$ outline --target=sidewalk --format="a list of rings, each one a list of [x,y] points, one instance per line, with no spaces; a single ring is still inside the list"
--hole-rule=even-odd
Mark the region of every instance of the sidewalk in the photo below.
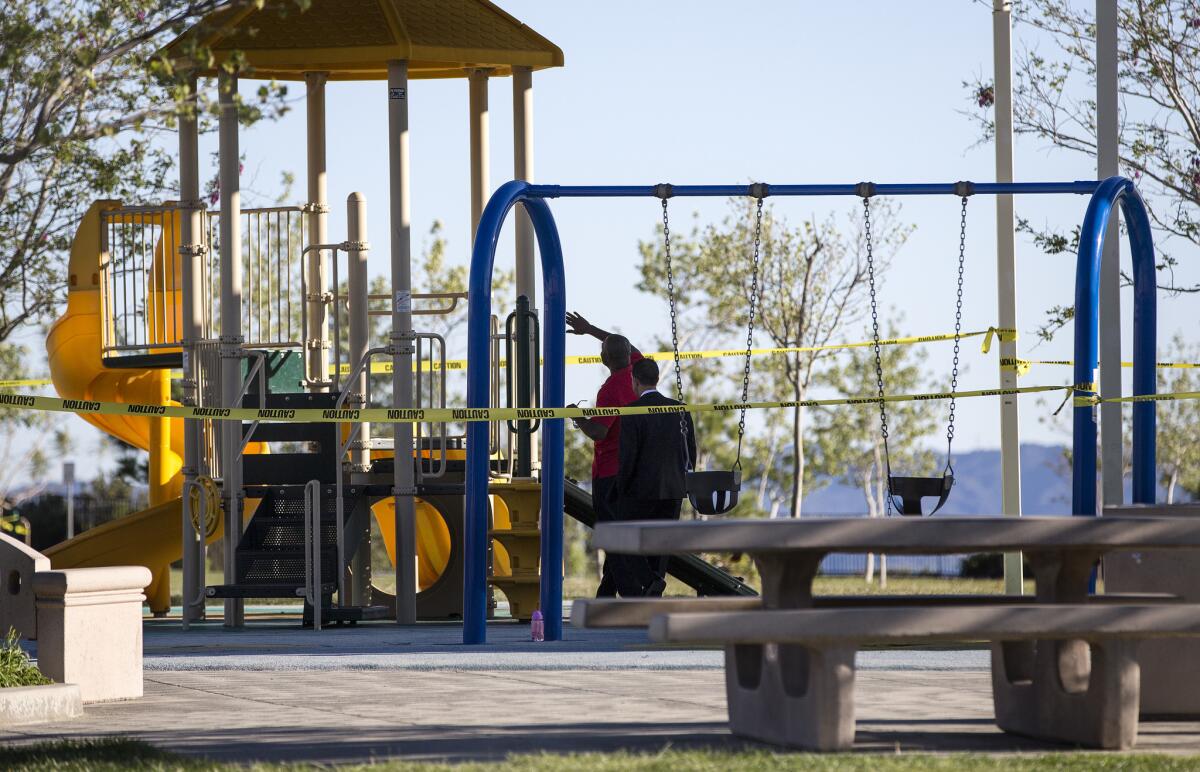
[[[467,648],[458,643],[461,627],[425,624],[415,630],[383,625],[312,632],[255,626],[239,632],[204,626],[185,634],[163,623],[146,626],[146,697],[136,702],[89,707],[83,719],[68,723],[0,731],[0,743],[119,735],[136,737],[170,750],[228,760],[359,762],[382,758],[474,760],[532,751],[653,751],[666,747],[743,747],[727,730],[721,653],[651,648],[639,632],[568,631],[569,640],[560,644],[528,644],[523,625],[496,625],[489,629],[489,646]],[[863,653],[857,692],[859,727],[856,749],[870,750],[1003,752],[1064,749],[1005,735],[993,725],[987,653],[979,650],[921,651],[906,649]],[[1138,751],[1200,751],[1200,722],[1144,722]]]

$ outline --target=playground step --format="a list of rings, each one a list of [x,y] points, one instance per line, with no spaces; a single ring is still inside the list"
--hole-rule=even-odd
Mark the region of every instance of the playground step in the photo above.
[[[237,551],[237,574],[238,584],[255,585],[274,585],[287,584],[295,586],[305,585],[305,562],[303,550],[270,550],[248,549]],[[323,577],[337,577],[337,551],[335,545],[331,544],[321,549],[321,573]]]

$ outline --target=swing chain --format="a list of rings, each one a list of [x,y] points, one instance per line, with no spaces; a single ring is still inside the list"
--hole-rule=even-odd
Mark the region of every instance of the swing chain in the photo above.
[[[677,400],[681,403],[685,403],[682,382],[678,337],[676,302],[674,283],[668,208],[669,189],[661,193],[662,216],[664,236],[664,246],[672,344],[677,392]],[[680,432],[683,438],[685,448],[687,445],[687,434],[686,415],[685,411],[679,411],[679,422]]]
[[[763,197],[758,195],[757,199],[753,245],[752,272],[749,313],[741,399],[743,404],[748,401],[755,317],[760,293],[759,282],[761,237],[763,214]],[[743,406],[739,416],[737,454],[734,468],[741,470],[741,454],[745,429],[746,410]]]
[[[965,265],[965,247],[967,216],[968,195],[963,195],[961,199],[960,234],[958,262],[955,327],[953,359],[947,431],[947,457],[945,474],[953,474],[952,455],[952,445],[955,434],[956,401],[955,394],[957,387],[960,357],[961,323],[963,300],[963,285]]]
[[[885,466],[884,471],[887,488],[885,499],[885,515],[890,517],[892,513],[893,497],[891,486],[890,457],[888,445],[889,432],[887,418],[881,354],[875,275],[875,263],[873,253],[873,242],[871,226],[870,195],[871,191],[867,190],[859,194],[863,196],[864,237],[868,274],[868,280],[872,326],[874,362],[878,393],[878,402]]]

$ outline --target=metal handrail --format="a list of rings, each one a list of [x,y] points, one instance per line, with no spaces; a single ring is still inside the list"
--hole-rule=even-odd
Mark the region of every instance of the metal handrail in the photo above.
[[[420,300],[446,299],[451,301],[450,305],[438,308],[426,309],[412,309],[411,314],[415,316],[422,315],[448,315],[457,309],[460,300],[468,299],[468,293],[462,292],[434,292],[432,293],[412,293],[411,297],[413,301]],[[385,294],[368,294],[368,302],[384,300],[390,302],[392,296]],[[390,316],[393,312],[389,309],[376,309],[368,311],[368,315],[381,316]]]
[[[340,471],[346,454],[355,440],[360,435],[362,423],[353,423],[345,441],[340,444],[336,459],[338,470],[336,477],[336,530],[339,567],[338,580],[338,604],[342,607],[346,606],[344,587],[345,570],[344,527],[344,476]],[[363,369],[368,367],[373,357],[391,353],[390,347],[376,347],[367,350],[351,372],[346,384],[354,383],[362,373]],[[345,390],[340,392],[335,404],[335,409],[341,409],[351,392]],[[362,405],[367,406],[368,394],[361,394]],[[339,435],[345,423],[339,422],[338,427]]]
[[[266,378],[263,372],[267,352],[250,350],[243,350],[243,358],[256,360],[254,365],[250,369],[244,381],[234,407],[240,406],[250,387],[256,375],[261,373],[263,375],[259,379],[259,409],[266,408]],[[260,421],[256,420],[251,423],[249,431],[245,432],[241,446],[238,453],[238,461],[243,456]]]
[[[199,509],[201,513],[206,513],[209,505],[208,492],[206,487],[194,479],[185,480],[181,493],[184,518],[203,544],[205,539],[205,534],[202,527],[199,527],[199,518],[193,519],[190,504],[190,493],[193,488],[199,490]],[[188,612],[189,607],[202,604],[206,601],[205,582],[200,582],[195,598],[190,601],[187,597],[181,597],[181,605],[182,629],[187,632],[190,623]],[[203,560],[201,569],[203,572]]]
[[[430,355],[432,363],[433,344],[437,342],[440,352],[439,382],[440,386],[440,399],[436,405],[430,404],[430,408],[445,408],[447,395],[446,370],[446,346],[444,337],[435,333],[414,333],[415,352],[418,365],[416,369],[415,385],[416,407],[423,407],[423,375],[425,368],[420,366],[423,360],[422,349],[422,340],[428,340],[430,344]],[[437,422],[439,442],[439,458],[435,466],[432,447],[430,450],[427,471],[421,442],[424,432],[424,422],[417,422],[415,426],[416,432],[416,445],[418,450],[417,479],[418,484],[426,477],[437,479],[444,476],[448,467],[447,454],[447,422]],[[432,386],[430,390],[431,404],[433,401]],[[429,436],[433,439],[434,433],[431,429]],[[431,373],[430,378],[436,377]]]
[[[321,570],[321,522],[320,511],[321,483],[317,480],[311,480],[305,485],[304,498],[305,573],[304,597],[313,609],[313,629],[318,632],[321,628],[322,595]]]

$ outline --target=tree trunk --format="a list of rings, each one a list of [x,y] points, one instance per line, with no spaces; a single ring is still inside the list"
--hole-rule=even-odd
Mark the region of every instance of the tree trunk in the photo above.
[[[800,516],[803,491],[803,479],[805,464],[802,436],[802,408],[798,406],[793,409],[793,425],[792,429],[793,441],[793,474],[791,504],[791,516],[795,518]],[[803,399],[800,391],[796,389],[796,401]]]
[[[1166,488],[1166,503],[1169,505],[1173,504],[1174,494],[1178,479],[1178,471],[1176,467],[1170,474]]]

